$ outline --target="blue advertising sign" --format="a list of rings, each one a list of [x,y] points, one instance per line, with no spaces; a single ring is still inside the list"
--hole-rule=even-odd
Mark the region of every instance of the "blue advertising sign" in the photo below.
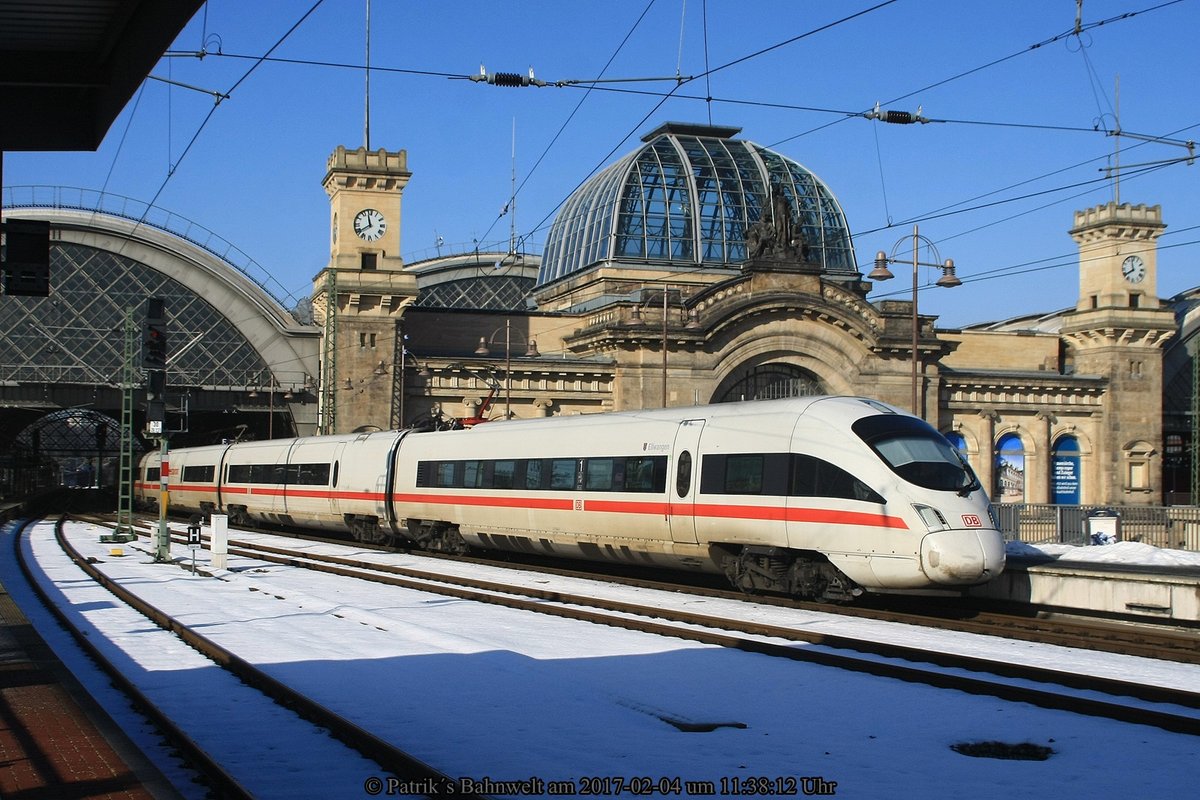
[[[1080,457],[1076,455],[1068,455],[1056,452],[1052,461],[1052,490],[1053,494],[1052,503],[1059,504],[1077,505],[1081,502],[1080,481]]]

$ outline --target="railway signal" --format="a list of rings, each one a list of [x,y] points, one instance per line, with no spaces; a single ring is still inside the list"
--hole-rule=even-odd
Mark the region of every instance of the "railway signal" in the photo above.
[[[166,371],[166,352],[167,344],[164,302],[162,298],[150,298],[147,302],[147,310],[144,334],[143,367],[148,370]]]

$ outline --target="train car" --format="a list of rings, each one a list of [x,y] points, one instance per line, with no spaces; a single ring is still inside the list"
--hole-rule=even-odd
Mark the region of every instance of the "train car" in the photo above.
[[[985,583],[1004,569],[1004,543],[992,520],[988,498],[969,467],[945,439],[924,421],[870,399],[822,397],[506,422],[460,431],[413,434],[398,451],[393,502],[412,539],[428,549],[454,551],[473,546],[557,556],[723,572],[741,589],[844,600],[869,591],[932,591]]]
[[[866,398],[819,397],[492,423],[458,431],[401,431],[269,441],[171,452],[171,505],[181,510],[222,511],[236,524],[259,521],[350,531],[361,541],[389,541],[444,552],[464,552],[470,547],[724,573],[738,588],[841,601],[869,592],[956,590],[993,579],[1004,567],[1004,542],[992,519],[989,500],[970,468],[946,440],[923,420]],[[147,499],[156,499],[156,452],[144,458],[140,472]],[[180,470],[195,469],[195,486]],[[210,465],[215,484],[205,483]]]
[[[394,519],[389,521],[385,489],[396,446],[407,432],[392,431],[347,435],[270,440],[172,450],[168,453],[170,509],[182,513],[225,513],[233,524],[273,523],[333,531],[351,530],[360,541],[385,542],[398,536]],[[139,468],[137,499],[142,507],[157,505],[160,491],[159,452],[144,455]]]

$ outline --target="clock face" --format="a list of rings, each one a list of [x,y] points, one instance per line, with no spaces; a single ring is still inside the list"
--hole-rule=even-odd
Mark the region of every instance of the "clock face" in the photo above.
[[[353,229],[359,237],[367,241],[376,241],[383,235],[386,229],[386,223],[382,214],[374,209],[364,209],[355,216],[353,223]]]
[[[1137,255],[1132,255],[1123,260],[1121,268],[1122,274],[1126,280],[1132,283],[1139,283],[1146,277],[1146,266],[1144,261]]]

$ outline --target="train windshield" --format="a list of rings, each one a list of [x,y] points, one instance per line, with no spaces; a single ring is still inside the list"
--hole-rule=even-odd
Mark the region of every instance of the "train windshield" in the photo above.
[[[896,414],[888,414],[862,418],[853,423],[852,428],[898,476],[920,487],[941,491],[954,491],[964,495],[981,487],[976,476],[959,452],[938,432],[922,420]]]

